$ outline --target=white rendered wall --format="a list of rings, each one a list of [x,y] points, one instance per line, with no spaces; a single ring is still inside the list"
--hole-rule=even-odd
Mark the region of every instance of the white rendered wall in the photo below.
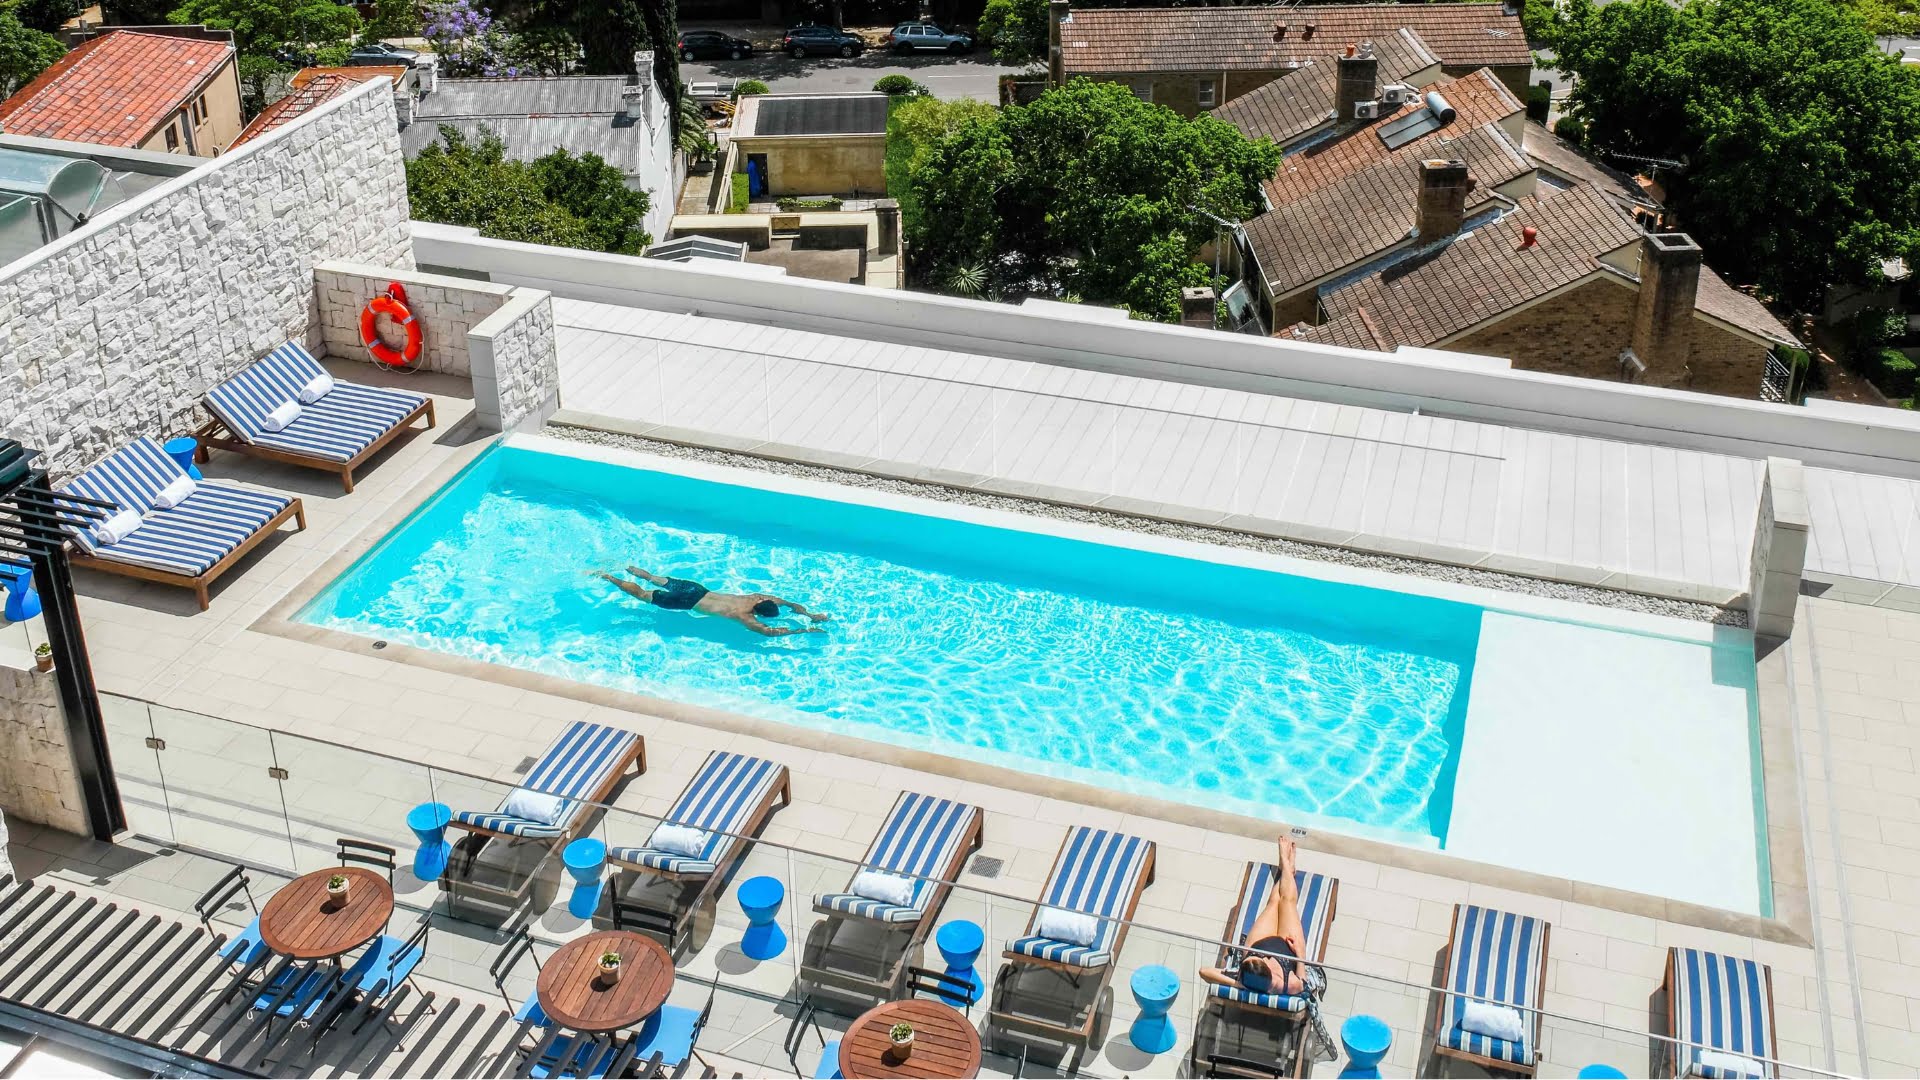
[[[0,432],[46,452],[56,477],[76,471],[137,435],[167,436],[194,427],[203,392],[249,361],[293,337],[316,345],[313,267],[322,260],[341,259],[407,268],[413,265],[403,162],[388,83],[376,79],[259,139],[117,206],[95,222],[0,269]]]

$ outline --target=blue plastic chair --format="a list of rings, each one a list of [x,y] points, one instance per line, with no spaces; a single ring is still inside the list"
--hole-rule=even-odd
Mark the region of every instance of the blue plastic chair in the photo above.
[[[717,980],[712,984],[706,1004],[698,1011],[672,1005],[664,1005],[644,1021],[636,1034],[638,1056],[647,1057],[658,1054],[665,1066],[676,1069],[688,1060],[710,1016],[718,986]]]
[[[568,1077],[580,1080],[601,1080],[608,1075],[615,1059],[621,1055],[621,1046],[605,1037],[554,1030],[533,1051],[533,1060],[527,1064],[524,1075],[540,1080],[552,1077]]]
[[[411,936],[404,940],[385,933],[375,940],[347,972],[347,978],[376,1002],[382,1001],[410,977],[424,958],[430,923],[430,917],[422,921]]]

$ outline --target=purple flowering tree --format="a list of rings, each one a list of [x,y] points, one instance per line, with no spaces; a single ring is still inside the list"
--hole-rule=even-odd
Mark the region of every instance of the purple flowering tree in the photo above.
[[[430,42],[437,57],[441,74],[451,77],[493,76],[503,74],[518,74],[517,70],[503,70],[501,59],[503,32],[495,29],[490,10],[470,0],[444,0],[427,6],[422,35]]]

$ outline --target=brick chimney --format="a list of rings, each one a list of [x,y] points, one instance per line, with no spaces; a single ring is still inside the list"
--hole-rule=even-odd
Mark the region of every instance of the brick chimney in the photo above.
[[[1423,244],[1438,240],[1458,232],[1463,222],[1467,197],[1473,186],[1465,161],[1457,159],[1427,159],[1419,162],[1419,185],[1416,208],[1416,232],[1419,242]]]
[[[1048,48],[1050,81],[1057,86],[1064,83],[1064,59],[1062,39],[1062,25],[1070,19],[1070,7],[1069,0],[1049,0],[1048,9],[1049,49]]]
[[[1693,317],[1703,256],[1700,247],[1685,233],[1652,233],[1643,235],[1639,270],[1640,284],[1633,315],[1631,347],[1646,368],[1644,383],[1659,386],[1683,386],[1688,382]]]
[[[1378,63],[1370,42],[1363,42],[1356,46],[1348,46],[1347,54],[1337,59],[1338,70],[1336,79],[1335,122],[1338,127],[1355,123],[1355,103],[1375,99]]]
[[[1216,324],[1216,295],[1211,287],[1185,287],[1181,293],[1181,324],[1185,326],[1212,329]]]

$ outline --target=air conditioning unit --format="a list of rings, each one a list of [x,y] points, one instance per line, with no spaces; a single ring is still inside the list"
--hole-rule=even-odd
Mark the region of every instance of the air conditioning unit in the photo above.
[[[1378,119],[1382,114],[1382,107],[1381,102],[1374,100],[1356,102],[1354,107],[1355,119]]]
[[[1419,95],[1416,88],[1408,84],[1400,84],[1392,84],[1384,88],[1381,99],[1385,104],[1400,105],[1414,100]]]

